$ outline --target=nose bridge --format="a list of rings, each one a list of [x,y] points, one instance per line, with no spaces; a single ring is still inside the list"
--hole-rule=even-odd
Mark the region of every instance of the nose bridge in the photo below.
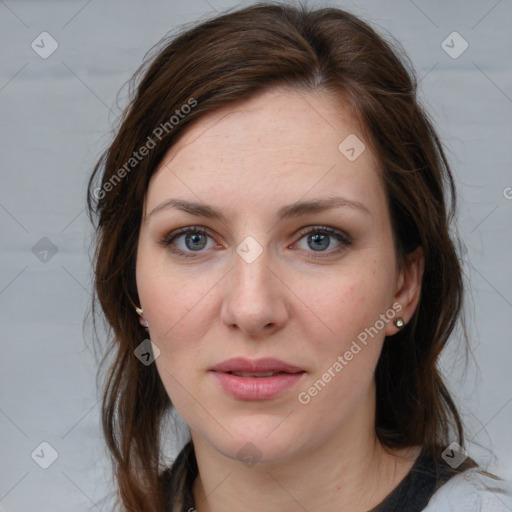
[[[236,285],[240,285],[240,291],[247,293],[262,293],[270,295],[269,291],[270,283],[269,274],[271,274],[270,267],[270,261],[268,248],[262,246],[251,237],[245,240],[236,248],[236,255],[234,265],[234,281]]]
[[[236,325],[242,330],[254,334],[270,325],[275,329],[283,325],[287,314],[286,299],[283,295],[279,281],[273,273],[269,250],[253,238],[248,236],[237,247],[233,266],[224,297],[223,312],[223,319],[225,323],[232,326]]]
[[[245,307],[254,309],[261,308],[264,302],[268,304],[275,292],[274,285],[270,268],[270,260],[268,248],[263,246],[252,237],[246,237],[237,247],[233,270],[232,291],[241,298],[249,299],[252,304],[248,303]]]

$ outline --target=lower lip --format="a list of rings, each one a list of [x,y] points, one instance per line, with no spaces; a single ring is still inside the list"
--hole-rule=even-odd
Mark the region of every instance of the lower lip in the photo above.
[[[306,373],[302,372],[293,374],[283,373],[268,377],[242,377],[223,372],[212,371],[213,374],[225,392],[235,398],[241,400],[264,400],[274,398],[295,385]]]

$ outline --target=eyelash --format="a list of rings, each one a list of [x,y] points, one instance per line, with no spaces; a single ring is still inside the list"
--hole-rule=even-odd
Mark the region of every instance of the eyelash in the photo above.
[[[170,251],[180,257],[194,258],[198,257],[191,253],[187,253],[174,247],[173,244],[176,239],[185,234],[200,234],[211,237],[206,229],[200,226],[189,226],[172,232],[166,235],[159,243],[164,247],[169,248]],[[344,249],[352,244],[350,237],[342,232],[327,226],[315,226],[311,229],[304,228],[298,232],[300,241],[304,236],[312,234],[326,234],[337,239],[341,244],[338,248],[331,250],[327,252],[328,256],[342,252]],[[308,256],[313,259],[324,258],[329,257],[327,256]],[[324,253],[324,251],[311,251],[314,253]],[[203,251],[196,251],[199,253]]]

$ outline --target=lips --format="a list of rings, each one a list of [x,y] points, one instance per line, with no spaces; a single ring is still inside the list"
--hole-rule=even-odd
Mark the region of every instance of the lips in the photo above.
[[[306,372],[301,368],[274,358],[269,358],[254,360],[250,360],[242,358],[234,358],[214,366],[210,370],[216,381],[224,392],[233,398],[246,401],[258,401],[276,398],[296,385],[302,379]]]

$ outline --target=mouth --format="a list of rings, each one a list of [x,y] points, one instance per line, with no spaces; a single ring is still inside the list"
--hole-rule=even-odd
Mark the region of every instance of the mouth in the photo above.
[[[253,360],[241,358],[235,358],[223,362],[211,368],[210,371],[222,390],[229,396],[238,400],[252,401],[267,400],[278,397],[298,383],[307,372],[297,366],[272,358]]]
[[[276,358],[263,358],[254,360],[238,357],[224,361],[210,368],[211,371],[223,372],[233,374],[241,374],[238,376],[243,376],[256,377],[260,376],[265,377],[271,374],[282,373],[293,374],[306,371],[299,367]]]
[[[287,372],[276,371],[258,372],[250,372],[234,371],[230,371],[228,372],[224,372],[226,373],[240,377],[247,378],[261,378],[272,377],[276,375],[287,374],[289,373]]]

